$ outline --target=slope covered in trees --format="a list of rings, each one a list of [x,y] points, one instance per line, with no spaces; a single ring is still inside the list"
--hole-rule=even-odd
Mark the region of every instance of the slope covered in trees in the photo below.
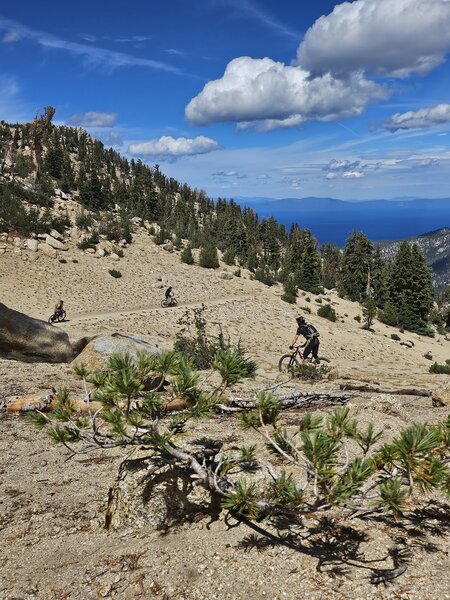
[[[362,232],[353,232],[342,252],[330,243],[319,249],[312,232],[294,224],[289,231],[272,217],[262,219],[251,209],[241,207],[232,200],[218,199],[214,201],[203,192],[165,176],[157,165],[151,167],[138,160],[128,160],[81,129],[53,125],[54,108],[48,107],[32,123],[14,124],[0,123],[0,229],[14,229],[20,232],[44,230],[55,223],[50,210],[55,187],[77,200],[86,212],[80,215],[80,223],[93,227],[92,241],[97,233],[95,228],[113,238],[131,240],[132,230],[130,219],[137,217],[157,225],[157,241],[161,243],[170,238],[180,248],[187,239],[189,246],[182,258],[186,263],[191,261],[188,250],[201,248],[201,265],[207,268],[217,268],[217,249],[221,250],[225,263],[249,269],[256,278],[269,286],[278,280],[285,286],[284,301],[295,303],[298,289],[315,293],[327,288],[337,287],[342,295],[360,303],[372,296],[381,311],[381,318],[388,323],[416,331],[426,332],[434,294],[429,270],[417,245],[400,245],[394,260],[386,260]]]

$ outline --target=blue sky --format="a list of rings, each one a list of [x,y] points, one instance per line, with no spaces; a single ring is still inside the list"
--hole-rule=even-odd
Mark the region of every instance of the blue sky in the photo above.
[[[410,196],[450,197],[450,0],[356,0],[352,2],[265,0],[156,0],[127,3],[122,0],[64,2],[26,0],[0,5],[0,120],[27,121],[46,105],[56,106],[56,122],[82,126],[127,156],[159,164],[164,173],[216,197],[259,196],[275,197],[331,196],[346,199],[368,199]]]

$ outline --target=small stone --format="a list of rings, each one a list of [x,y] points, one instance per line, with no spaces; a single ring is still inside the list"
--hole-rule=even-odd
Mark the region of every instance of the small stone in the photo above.
[[[30,251],[35,252],[38,250],[38,241],[35,239],[28,239],[26,242],[26,246]]]
[[[113,252],[112,254],[111,252],[110,258],[115,261],[119,261],[120,259],[120,258],[117,254]]]

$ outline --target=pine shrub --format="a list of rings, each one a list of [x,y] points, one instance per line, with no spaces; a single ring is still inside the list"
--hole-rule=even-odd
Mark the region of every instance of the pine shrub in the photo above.
[[[190,243],[189,242],[181,252],[180,257],[181,262],[190,265],[194,264],[194,257],[192,252],[192,248]]]
[[[328,320],[334,322],[337,320],[337,316],[335,310],[331,307],[330,303],[320,307],[317,312],[318,316],[319,316]]]
[[[202,247],[200,251],[199,262],[200,266],[204,268],[215,269],[219,267],[219,261],[218,257],[217,248],[214,244],[209,244]]]

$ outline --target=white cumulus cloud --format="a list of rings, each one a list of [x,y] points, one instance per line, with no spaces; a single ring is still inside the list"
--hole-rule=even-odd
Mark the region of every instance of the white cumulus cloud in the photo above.
[[[346,171],[343,173],[342,174],[342,178],[351,179],[358,179],[364,177],[364,172],[362,171],[358,171],[354,170],[356,171]]]
[[[386,98],[387,92],[383,86],[364,78],[362,74],[356,73],[343,80],[337,79],[328,73],[310,80],[308,72],[298,67],[286,65],[268,58],[258,59],[247,57],[239,57],[229,63],[221,79],[208,82],[198,96],[191,100],[185,110],[186,118],[191,124],[206,125],[217,122],[238,121],[243,126],[255,125],[265,129],[296,125],[304,121],[327,121],[359,115],[369,102]]]
[[[129,152],[134,155],[155,156],[173,158],[177,158],[182,156],[204,154],[222,148],[218,142],[210,138],[203,136],[198,136],[194,138],[187,138],[183,137],[175,138],[171,136],[162,136],[162,137],[143,142],[134,143],[129,146]]]
[[[314,74],[331,73],[342,74],[363,70],[374,74],[404,77],[414,73],[423,74],[428,72],[445,60],[445,56],[450,50],[450,2],[446,0],[358,0],[338,4],[330,14],[319,18],[306,33],[297,53],[298,65]]]
[[[424,108],[417,111],[410,111],[403,113],[396,113],[383,124],[383,127],[391,131],[404,130],[415,128],[427,128],[450,122],[450,104],[440,104],[431,108]]]
[[[103,112],[89,111],[84,113],[78,113],[69,118],[66,122],[70,125],[78,127],[113,127],[116,123],[118,115],[113,112]]]

